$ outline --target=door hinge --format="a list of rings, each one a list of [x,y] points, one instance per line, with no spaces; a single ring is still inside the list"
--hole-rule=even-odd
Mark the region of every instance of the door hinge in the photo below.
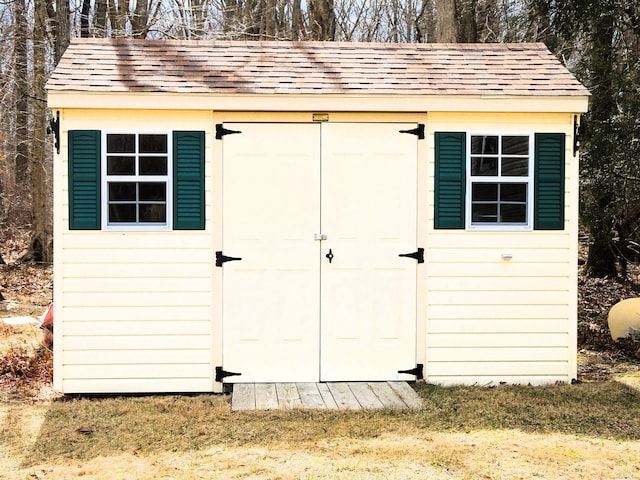
[[[415,375],[417,380],[421,380],[424,378],[423,373],[423,364],[418,364],[415,368],[407,370],[402,370],[398,371],[398,373],[403,374]]]
[[[222,267],[225,262],[232,261],[239,261],[243,259],[240,257],[232,257],[223,255],[223,251],[216,251],[216,261],[215,263],[216,267]]]
[[[425,137],[425,125],[421,123],[416,127],[417,128],[406,130],[400,130],[399,133],[404,133],[416,135],[419,139],[424,139]]]
[[[215,369],[216,374],[215,379],[216,382],[222,382],[224,378],[231,376],[239,376],[242,374],[240,373],[230,372],[223,370],[223,366],[216,366]]]
[[[399,257],[405,257],[412,258],[418,261],[416,262],[419,263],[424,263],[424,248],[418,248],[416,252],[409,253],[403,254],[399,254]]]
[[[56,113],[56,117],[49,120],[49,125],[46,130],[47,134],[54,134],[54,145],[57,154],[60,154],[60,113],[58,110]]]
[[[215,138],[219,140],[223,138],[225,135],[234,134],[238,134],[243,133],[240,131],[227,129],[225,128],[224,127],[222,123],[218,123],[220,124],[216,124],[216,133]]]

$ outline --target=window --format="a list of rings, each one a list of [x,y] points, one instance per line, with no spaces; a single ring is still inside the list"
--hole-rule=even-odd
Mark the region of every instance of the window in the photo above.
[[[467,225],[472,228],[477,227],[496,227],[503,226],[528,228],[531,223],[532,168],[531,164],[532,152],[532,144],[530,135],[473,135],[469,136],[467,201]]]
[[[147,133],[143,134],[107,133],[105,142],[104,191],[106,198],[106,227],[168,227],[170,204],[168,200],[171,189],[169,172],[171,171],[169,137],[167,133]]]
[[[565,153],[567,149],[566,135],[562,133],[536,133],[532,135],[483,135],[444,131],[434,133],[435,170],[434,175],[434,229],[469,229],[560,230],[565,229]]]
[[[167,229],[171,226],[173,230],[204,230],[206,226],[205,217],[205,131],[174,131],[169,134],[122,134],[112,133],[110,139],[99,130],[68,130],[69,230],[99,230],[103,228],[124,229]],[[108,181],[115,184],[111,202],[114,215],[138,221],[142,218],[140,223],[119,223],[114,221],[113,226],[108,226],[109,208]],[[108,154],[105,143],[108,139],[113,142]],[[152,222],[148,220],[159,220],[163,218],[163,222]],[[107,157],[112,157],[108,166]],[[155,183],[161,186],[147,185]]]

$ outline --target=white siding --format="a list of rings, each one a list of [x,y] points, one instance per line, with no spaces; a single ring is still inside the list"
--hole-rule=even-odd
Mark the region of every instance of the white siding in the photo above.
[[[67,132],[73,129],[83,129],[136,131],[136,126],[142,130],[211,130],[211,114],[206,112],[135,112],[66,110],[62,115],[62,152],[56,157],[55,174],[55,291],[56,317],[54,386],[65,393],[180,392],[212,391],[213,387],[212,289],[215,257],[210,227],[202,231],[72,231],[68,229]],[[206,170],[207,217],[210,221],[210,167],[208,163]],[[212,136],[206,138],[206,157],[210,158]],[[125,118],[133,123],[123,123]]]
[[[445,385],[514,383],[539,384],[570,381],[576,377],[577,219],[577,161],[571,149],[573,116],[568,114],[530,115],[470,114],[466,115],[434,114],[430,116],[429,190],[428,227],[425,256],[427,283],[426,369],[425,375],[428,382]],[[490,231],[434,230],[433,225],[433,131],[488,131],[497,133],[524,132],[566,133],[566,174],[565,229],[561,231]],[[511,260],[503,259],[503,254],[511,255]]]

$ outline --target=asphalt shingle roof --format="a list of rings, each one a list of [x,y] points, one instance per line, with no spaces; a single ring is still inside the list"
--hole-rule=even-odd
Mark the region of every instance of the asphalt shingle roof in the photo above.
[[[416,44],[309,42],[189,41],[166,40],[93,39],[74,39],[48,82],[47,89],[54,91],[116,92],[150,92],[222,94],[353,94],[450,95],[583,96],[589,93],[543,44]]]

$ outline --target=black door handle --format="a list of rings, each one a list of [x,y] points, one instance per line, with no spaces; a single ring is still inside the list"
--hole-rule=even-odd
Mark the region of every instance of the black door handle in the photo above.
[[[222,267],[224,262],[233,261],[239,261],[243,259],[240,257],[232,257],[223,255],[223,251],[216,251],[216,264],[215,262],[216,267]]]
[[[326,257],[329,261],[331,264],[334,257],[334,253],[333,255],[331,248],[328,253],[325,255]]]
[[[409,253],[403,254],[399,254],[399,257],[405,257],[412,258],[418,261],[416,262],[419,263],[424,263],[424,248],[418,248],[416,252]]]

